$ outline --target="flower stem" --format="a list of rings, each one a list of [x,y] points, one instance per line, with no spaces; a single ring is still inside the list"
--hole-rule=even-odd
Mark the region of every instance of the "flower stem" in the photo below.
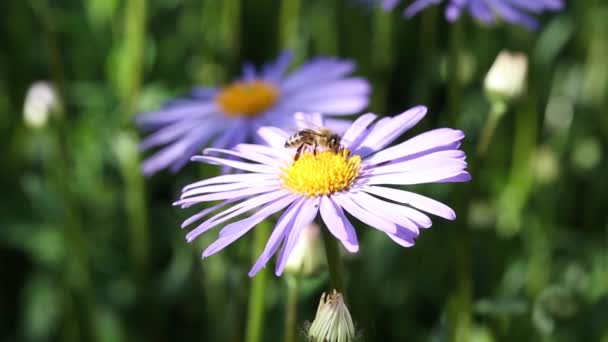
[[[460,109],[460,98],[462,95],[461,62],[460,57],[462,41],[462,36],[463,24],[461,19],[453,24],[450,33],[449,48],[448,71],[448,108],[449,114],[448,114],[450,125],[456,125],[457,123],[458,113]]]
[[[449,341],[464,342],[470,340],[471,332],[472,301],[471,264],[471,233],[468,227],[464,226],[462,230],[455,234],[451,240],[451,253],[456,265],[452,275],[455,285],[449,293],[447,306],[448,328]],[[452,27],[450,31],[450,46],[448,66],[448,115],[450,125],[458,125],[462,92],[461,55],[463,32],[463,20],[458,20]],[[460,216],[461,222],[466,222],[466,211],[470,198],[466,196],[459,202],[465,217]]]
[[[338,243],[336,239],[332,236],[328,229],[322,229],[322,232],[326,255],[327,262],[331,280],[332,286],[335,290],[343,294],[344,296],[344,287],[343,280],[341,259],[340,259]]]
[[[250,342],[257,342],[262,341],[263,335],[263,330],[265,311],[265,295],[268,273],[268,269],[264,268],[252,279],[250,290],[246,336],[245,341]],[[263,250],[271,229],[271,222],[268,219],[260,224],[254,229],[253,238],[253,257],[254,261]]]
[[[284,341],[289,342],[296,342],[296,334],[297,326],[296,328],[297,316],[298,300],[299,278],[298,274],[294,276],[288,275],[286,276],[287,290],[286,317],[285,326],[285,336]]]
[[[124,39],[123,43],[124,49],[121,58],[120,70],[127,72],[128,77],[120,78],[116,85],[123,105],[127,122],[131,122],[131,116],[136,112],[140,90],[144,61],[146,14],[146,0],[129,0],[126,4],[124,23]],[[139,168],[140,162],[138,153],[124,153],[125,158],[119,158],[120,162],[121,175],[125,183],[125,200],[127,219],[129,230],[133,266],[137,273],[137,277],[142,277],[145,273],[146,260],[148,255],[148,233],[147,210],[145,199],[145,182]],[[137,145],[136,138],[124,140],[132,142],[125,146],[131,151]],[[127,132],[125,136],[131,136]]]
[[[482,131],[480,139],[477,146],[477,153],[479,157],[484,157],[491,142],[498,124],[503,115],[506,111],[507,107],[505,101],[496,101],[491,105],[490,113]]]

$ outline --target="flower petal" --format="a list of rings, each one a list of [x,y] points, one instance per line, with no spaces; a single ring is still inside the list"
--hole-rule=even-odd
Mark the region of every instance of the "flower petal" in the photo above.
[[[347,148],[351,149],[358,144],[359,137],[362,137],[363,133],[366,129],[377,117],[375,114],[370,113],[366,113],[358,117],[346,131],[342,137],[342,144]]]
[[[440,202],[430,198],[411,192],[403,190],[385,187],[375,186],[367,186],[362,188],[363,191],[397,202],[410,205],[424,211],[449,220],[454,220],[456,217],[455,213],[451,208]]]
[[[267,165],[257,164],[248,163],[229,159],[222,158],[209,156],[195,156],[191,158],[192,161],[201,162],[205,162],[211,164],[228,166],[233,168],[242,170],[247,171],[259,173],[268,173],[272,174],[277,172],[276,168]]]
[[[301,208],[298,212],[292,228],[282,249],[279,255],[275,269],[275,273],[278,277],[282,274],[289,257],[303,229],[313,221],[317,214],[319,203],[319,198],[309,198],[311,199],[306,199]]]
[[[408,110],[403,113],[388,120],[379,120],[376,124],[358,147],[355,153],[364,157],[372,153],[381,149],[389,144],[420,121],[427,114],[427,108],[423,106],[417,106]]]
[[[291,196],[278,199],[268,204],[251,216],[242,220],[228,224],[220,231],[219,238],[205,249],[202,255],[203,258],[208,257],[218,252],[245,234],[255,226],[273,214],[289,205],[295,197]]]
[[[252,197],[225,210],[211,217],[189,232],[186,236],[186,239],[189,243],[205,232],[235,217],[253,209],[280,199],[286,197],[290,194],[283,190],[279,190]]]
[[[289,136],[289,134],[283,130],[278,128],[266,126],[259,128],[257,132],[260,137],[270,146],[276,148],[283,149],[286,141]]]
[[[355,64],[351,61],[345,60],[340,60],[332,58],[318,58],[303,65],[285,78],[281,86],[281,90],[287,93],[305,86],[317,84],[345,76],[353,72],[355,68]]]
[[[350,194],[340,194],[332,196],[332,200],[343,208],[349,213],[362,222],[381,231],[389,233],[397,233],[397,228],[395,224],[383,218],[371,213],[363,207],[353,201]]]
[[[320,201],[320,214],[328,229],[343,245],[347,251],[353,253],[357,252],[359,248],[357,236],[353,226],[346,217],[341,207],[336,205],[329,197],[323,196]]]
[[[365,165],[373,165],[408,156],[413,156],[425,152],[431,152],[437,150],[442,150],[443,147],[452,147],[454,143],[458,142],[463,139],[465,135],[462,131],[448,128],[440,128],[420,134],[406,141],[378,152],[363,161]]]
[[[291,230],[293,226],[295,216],[305,201],[305,198],[301,198],[296,200],[287,208],[279,219],[268,240],[265,248],[256,262],[253,266],[248,275],[252,277],[263,268],[274,254],[275,254],[284,238]]]

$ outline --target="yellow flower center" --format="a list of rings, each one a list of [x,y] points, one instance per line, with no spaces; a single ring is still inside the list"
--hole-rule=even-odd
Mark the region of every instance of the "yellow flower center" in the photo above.
[[[281,178],[285,187],[295,193],[301,194],[310,197],[328,195],[345,190],[350,187],[360,172],[360,167],[361,159],[359,155],[350,156],[350,151],[344,150],[337,152],[329,151],[318,152],[316,155],[310,152],[304,153],[295,161],[290,165],[284,169]]]
[[[243,116],[250,117],[258,115],[274,105],[279,95],[279,91],[275,85],[259,80],[244,82],[236,82],[224,88],[219,94],[216,99],[218,104],[228,116],[235,117]]]

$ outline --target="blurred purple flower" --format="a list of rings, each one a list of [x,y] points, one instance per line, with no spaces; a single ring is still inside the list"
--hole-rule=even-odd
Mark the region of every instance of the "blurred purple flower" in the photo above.
[[[384,185],[404,185],[441,182],[465,182],[472,179],[466,169],[465,153],[459,149],[464,132],[448,128],[440,128],[419,135],[391,147],[386,147],[424,117],[427,111],[426,107],[417,106],[395,117],[385,117],[372,124],[378,117],[370,113],[361,116],[343,133],[341,149],[337,151],[332,150],[306,151],[294,162],[294,150],[283,148],[289,134],[279,128],[263,127],[258,132],[267,145],[241,144],[230,150],[212,148],[204,150],[206,155],[192,157],[193,161],[233,167],[245,173],[223,175],[203,180],[186,186],[176,204],[185,208],[201,203],[217,201],[222,202],[203,210],[183,222],[182,227],[187,227],[198,221],[204,220],[186,235],[188,243],[214,227],[223,226],[218,239],[203,252],[202,257],[211,256],[241,237],[271,215],[283,211],[260,257],[248,274],[253,277],[283,245],[276,264],[275,274],[281,275],[288,259],[302,231],[319,215],[329,230],[349,252],[357,252],[359,247],[357,235],[345,212],[383,233],[401,246],[412,247],[420,229],[431,227],[432,221],[423,211],[451,220],[455,219],[454,211],[442,203],[418,194]],[[321,114],[307,114],[297,113],[295,122],[302,122],[299,128],[308,128],[307,123],[319,127],[325,126]],[[229,224],[225,222],[242,215],[246,216]],[[209,155],[219,153],[226,156]]]
[[[464,9],[468,9],[469,13],[474,17],[484,23],[495,23],[499,18],[512,24],[521,25],[525,26],[531,29],[537,28],[538,22],[529,14],[539,14],[544,11],[555,11],[563,9],[564,5],[564,0],[416,0],[405,9],[404,14],[407,17],[412,17],[422,10],[431,5],[448,1],[448,3],[445,13],[447,19],[452,22],[458,19]],[[391,10],[402,0],[381,0],[383,8],[387,10]]]
[[[251,142],[256,138],[255,132],[260,126],[294,127],[293,113],[300,111],[323,112],[333,116],[341,116],[356,113],[364,109],[369,102],[370,86],[365,79],[357,77],[347,77],[355,70],[355,64],[351,61],[332,58],[318,58],[310,61],[291,73],[286,73],[293,57],[290,52],[283,52],[275,62],[263,66],[258,73],[251,64],[244,64],[242,78],[223,88],[199,88],[194,90],[188,98],[182,98],[171,102],[158,111],[139,114],[136,118],[137,125],[149,134],[140,144],[142,151],[160,147],[162,148],[144,161],[142,167],[144,174],[149,175],[166,168],[174,172],[182,168],[192,156],[206,146],[221,148],[229,148],[240,143]],[[351,121],[332,119],[329,124],[337,131],[344,130]]]

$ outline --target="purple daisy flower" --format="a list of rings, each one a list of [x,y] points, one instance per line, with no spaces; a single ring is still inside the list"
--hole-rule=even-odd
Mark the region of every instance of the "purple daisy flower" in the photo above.
[[[188,243],[214,227],[223,226],[218,238],[201,255],[207,257],[218,252],[242,236],[271,215],[283,211],[261,255],[249,273],[252,277],[265,265],[281,246],[274,273],[281,275],[288,259],[303,229],[319,215],[329,230],[349,252],[357,252],[359,247],[357,235],[346,213],[382,232],[398,244],[407,247],[413,246],[420,228],[430,228],[432,221],[423,211],[450,220],[456,219],[454,211],[442,203],[415,193],[389,186],[441,182],[464,182],[472,179],[466,170],[465,153],[459,149],[464,132],[448,128],[434,129],[391,147],[387,146],[424,117],[427,111],[426,107],[417,106],[395,117],[382,118],[372,125],[378,116],[370,113],[360,116],[342,135],[340,149],[303,150],[298,159],[294,158],[294,149],[284,147],[289,135],[282,128],[264,127],[257,131],[267,145],[241,144],[230,150],[211,148],[205,150],[205,156],[194,156],[191,160],[236,168],[244,173],[223,175],[203,180],[186,186],[176,204],[185,208],[201,203],[217,201],[221,202],[203,210],[183,222],[182,227],[187,227],[198,221],[203,220],[186,235]],[[325,126],[321,114],[307,114],[297,113],[296,119],[301,129]],[[230,220],[242,215],[246,216],[238,221],[226,224]]]
[[[513,24],[522,25],[535,30],[539,23],[529,14],[539,14],[544,11],[552,11],[561,10],[564,6],[564,0],[446,0],[448,3],[445,13],[447,19],[452,22],[458,19],[464,9],[468,9],[471,15],[482,22],[487,23],[494,23],[500,18],[505,21]],[[407,17],[412,17],[422,10],[431,5],[443,2],[445,0],[416,0],[405,9],[404,14]],[[382,5],[385,10],[392,10],[401,0],[382,0]]]
[[[299,111],[322,112],[332,116],[338,116],[356,113],[365,108],[369,102],[370,86],[365,79],[357,77],[347,77],[355,70],[355,64],[351,61],[332,58],[318,58],[310,61],[291,73],[286,72],[292,60],[292,54],[284,51],[275,62],[264,66],[258,73],[251,64],[244,64],[242,78],[221,89],[209,88],[200,88],[193,91],[190,97],[173,101],[159,111],[139,114],[136,118],[136,122],[141,129],[150,133],[141,143],[140,148],[144,150],[160,147],[162,148],[143,162],[143,172],[149,175],[166,168],[174,172],[182,168],[192,156],[206,146],[221,148],[228,148],[240,143],[253,141],[256,137],[255,132],[261,126],[294,127],[292,113]],[[328,124],[338,131],[345,129],[350,121],[334,119]]]

